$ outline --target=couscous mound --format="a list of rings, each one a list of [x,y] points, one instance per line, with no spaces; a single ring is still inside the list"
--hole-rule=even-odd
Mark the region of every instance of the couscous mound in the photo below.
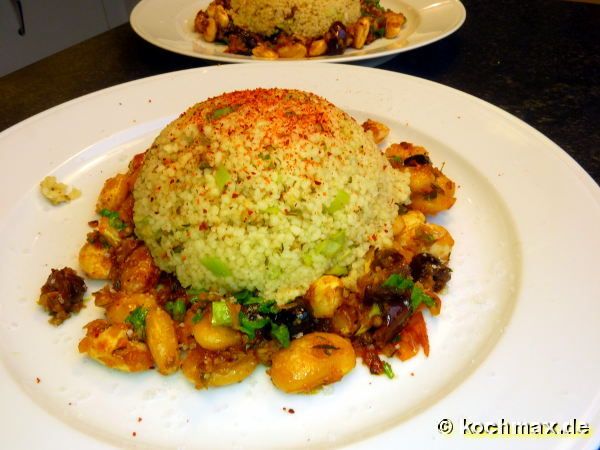
[[[353,118],[321,97],[301,91],[280,89],[257,89],[227,93],[194,105],[161,132],[147,153],[134,189],[134,220],[137,234],[146,244],[160,269],[175,274],[184,287],[226,293],[242,290],[256,290],[264,297],[283,304],[305,293],[311,284],[323,274],[349,275],[348,283],[364,270],[364,258],[369,248],[390,247],[392,240],[392,224],[398,213],[398,206],[410,202],[409,175],[393,168],[371,138]]]

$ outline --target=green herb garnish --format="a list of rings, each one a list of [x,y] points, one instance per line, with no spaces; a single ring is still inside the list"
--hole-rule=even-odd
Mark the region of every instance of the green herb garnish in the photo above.
[[[290,343],[290,336],[289,331],[286,325],[280,325],[273,322],[271,324],[271,335],[285,348],[289,347]]]
[[[120,219],[120,215],[117,211],[113,211],[106,209],[102,209],[99,213],[100,216],[107,217],[109,220],[109,225],[114,228],[118,230],[123,230],[126,226],[124,222]]]
[[[179,322],[182,321],[186,311],[186,305],[184,299],[176,299],[178,300],[166,302],[165,306],[165,310],[170,313],[170,314],[174,320]]]
[[[385,375],[390,379],[393,379],[395,375],[391,366],[387,361],[384,361],[383,363],[383,367]]]
[[[435,301],[423,291],[420,287],[416,286],[414,282],[411,279],[403,277],[398,274],[392,274],[381,286],[392,288],[399,291],[405,291],[410,290],[411,309],[416,310],[424,302],[426,306],[431,307],[435,305]]]
[[[248,317],[244,312],[240,312],[239,316],[240,324],[240,331],[241,331],[248,335],[249,339],[253,340],[255,337],[256,330],[261,329],[268,325],[271,322],[269,318],[265,317],[258,318],[253,320]]]
[[[195,324],[197,323],[202,319],[203,315],[203,310],[199,309],[194,315],[191,320],[193,321],[191,322]]]
[[[150,309],[141,306],[136,308],[125,318],[125,322],[133,326],[134,331],[140,340],[145,338],[145,333],[146,317]]]

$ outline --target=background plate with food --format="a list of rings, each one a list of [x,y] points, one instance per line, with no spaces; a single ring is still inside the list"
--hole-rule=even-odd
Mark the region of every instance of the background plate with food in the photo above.
[[[399,445],[464,448],[474,441],[462,437],[462,420],[568,421],[575,418],[596,427],[600,424],[597,351],[600,284],[596,276],[595,256],[600,250],[595,233],[600,223],[600,192],[597,185],[558,147],[527,125],[487,103],[443,86],[407,76],[352,66],[276,64],[247,66],[242,74],[233,66],[176,72],[121,85],[68,102],[16,125],[0,135],[1,178],[0,228],[5,242],[1,249],[0,386],[5,443],[12,447],[45,448],[60,440],[65,445],[94,448],[145,446],[199,448],[374,447]],[[106,178],[126,170],[130,158],[147,148],[160,130],[190,105],[223,92],[259,87],[297,88],[323,96],[361,122],[369,118],[390,126],[389,142],[410,141],[424,146],[449,177],[457,182],[456,205],[433,219],[449,230],[456,242],[452,255],[453,276],[443,296],[443,313],[426,319],[431,349],[427,359],[422,352],[408,361],[389,360],[396,377],[374,377],[360,364],[341,381],[313,395],[289,395],[278,391],[260,368],[246,382],[220,389],[195,391],[180,373],[164,378],[155,373],[123,374],[104,367],[76,352],[83,326],[103,313],[90,302],[56,329],[35,301],[51,267],[77,266],[77,257],[98,195]],[[53,207],[39,192],[39,182],[49,175],[81,191],[81,198]],[[552,444],[594,449],[599,440],[594,436],[564,440],[526,440],[531,448],[549,448]],[[456,429],[450,437],[439,433],[438,424],[443,418],[454,421]],[[500,448],[507,442],[492,438],[485,443]],[[102,287],[91,283],[90,292]]]
[[[157,0],[142,0],[132,12],[130,22],[136,33],[149,42],[157,46],[176,53],[204,59],[226,62],[265,62],[268,58],[235,54],[226,52],[227,46],[223,43],[207,42],[195,29],[195,19],[198,12],[207,8],[211,2],[207,0],[177,0],[173,1]],[[447,36],[457,30],[465,20],[466,14],[465,8],[459,0],[446,0],[442,2],[433,2],[429,0],[382,0],[381,6],[404,15],[406,21],[401,27],[400,32],[391,39],[381,38],[359,49],[349,48],[341,54],[333,54],[304,58],[308,61],[322,61],[343,62],[358,61],[374,59],[374,63],[383,62],[384,58],[432,43]],[[290,60],[282,57],[281,61]]]

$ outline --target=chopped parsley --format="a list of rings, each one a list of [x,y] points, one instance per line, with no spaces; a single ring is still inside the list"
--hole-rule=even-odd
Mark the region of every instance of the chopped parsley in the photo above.
[[[126,226],[124,222],[120,218],[120,214],[116,211],[112,211],[107,209],[103,209],[99,211],[100,216],[107,217],[109,222],[110,226],[118,230],[123,230]]]
[[[395,375],[391,366],[387,361],[384,361],[383,363],[383,367],[384,373],[389,379],[393,379]]]
[[[145,337],[146,317],[150,309],[144,307],[138,306],[125,318],[125,322],[131,324],[135,332],[139,339],[144,339]]]
[[[244,312],[240,312],[239,316],[240,324],[240,330],[248,336],[250,340],[254,340],[256,331],[263,328],[268,325],[272,321],[267,317],[263,317],[252,320]]]
[[[423,302],[427,307],[432,307],[435,305],[435,301],[423,291],[420,287],[415,285],[414,281],[408,278],[403,277],[398,274],[393,274],[381,285],[384,287],[390,287],[399,291],[406,291],[410,290],[411,309],[416,310]]]
[[[199,309],[194,315],[192,318],[192,323],[196,324],[197,323],[202,319],[203,315],[203,310]]]
[[[184,299],[176,299],[178,300],[166,302],[165,306],[165,310],[170,313],[170,314],[174,320],[179,322],[182,321],[186,311],[186,307]]]
[[[290,336],[289,331],[286,325],[280,325],[273,322],[271,324],[271,334],[273,338],[274,338],[285,348],[289,347],[290,343]]]

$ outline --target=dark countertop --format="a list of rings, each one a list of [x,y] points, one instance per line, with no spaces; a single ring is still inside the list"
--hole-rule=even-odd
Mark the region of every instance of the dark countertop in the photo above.
[[[600,183],[600,27],[600,4],[553,0],[522,1],[510,0],[499,2],[463,0],[467,11],[467,19],[463,27],[450,37],[428,46],[400,54],[379,68],[410,74],[445,84],[486,100],[520,118],[550,138],[571,155],[596,181]],[[0,78],[0,95],[2,99],[1,130],[53,106],[88,93],[123,82],[171,71],[213,64],[213,62],[177,55],[155,47],[139,38],[128,25],[123,25]]]

